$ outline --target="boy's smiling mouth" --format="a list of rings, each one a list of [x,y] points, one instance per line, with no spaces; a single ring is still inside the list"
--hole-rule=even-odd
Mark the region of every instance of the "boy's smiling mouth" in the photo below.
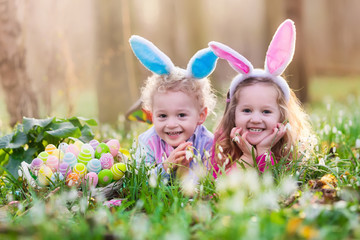
[[[167,135],[172,136],[180,135],[182,132],[183,131],[177,131],[175,132],[166,132]]]

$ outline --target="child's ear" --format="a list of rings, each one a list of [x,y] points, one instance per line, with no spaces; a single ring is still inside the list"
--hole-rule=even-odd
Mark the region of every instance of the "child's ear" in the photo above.
[[[204,123],[206,119],[207,115],[207,111],[208,111],[207,107],[205,107],[202,109],[201,110],[199,114],[199,118],[198,125],[200,125]]]

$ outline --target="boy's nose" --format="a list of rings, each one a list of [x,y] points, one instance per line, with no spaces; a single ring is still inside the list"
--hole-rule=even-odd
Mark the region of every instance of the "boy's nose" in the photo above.
[[[167,123],[166,126],[169,128],[174,128],[178,126],[178,124],[176,120],[171,118],[170,118]]]

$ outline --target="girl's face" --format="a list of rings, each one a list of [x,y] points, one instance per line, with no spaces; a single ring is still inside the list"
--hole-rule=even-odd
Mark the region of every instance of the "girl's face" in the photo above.
[[[242,129],[241,135],[248,131],[247,140],[250,144],[255,145],[259,144],[263,139],[272,133],[277,124],[280,120],[281,113],[277,102],[278,94],[277,90],[272,86],[260,83],[258,83],[253,85],[245,87],[239,90],[238,100],[235,112],[235,123],[236,127],[241,127]]]
[[[172,146],[177,147],[181,143],[188,140],[193,134],[197,126],[203,123],[206,119],[207,111],[205,108],[200,111],[196,98],[181,91],[169,91],[161,93],[157,92],[153,98],[153,105],[152,110],[154,127],[159,137]]]

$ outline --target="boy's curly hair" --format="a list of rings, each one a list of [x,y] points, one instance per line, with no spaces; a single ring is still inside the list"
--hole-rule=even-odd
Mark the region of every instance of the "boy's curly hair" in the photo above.
[[[160,75],[154,74],[147,79],[144,86],[141,90],[141,100],[142,100],[144,109],[151,112],[153,105],[153,97],[157,92],[176,91],[181,91],[189,95],[195,96],[197,100],[198,106],[200,110],[205,107],[208,109],[208,113],[212,112],[215,106],[216,102],[216,97],[214,93],[209,78],[197,79],[186,76],[186,72],[182,68],[175,67],[170,74],[166,75]]]

